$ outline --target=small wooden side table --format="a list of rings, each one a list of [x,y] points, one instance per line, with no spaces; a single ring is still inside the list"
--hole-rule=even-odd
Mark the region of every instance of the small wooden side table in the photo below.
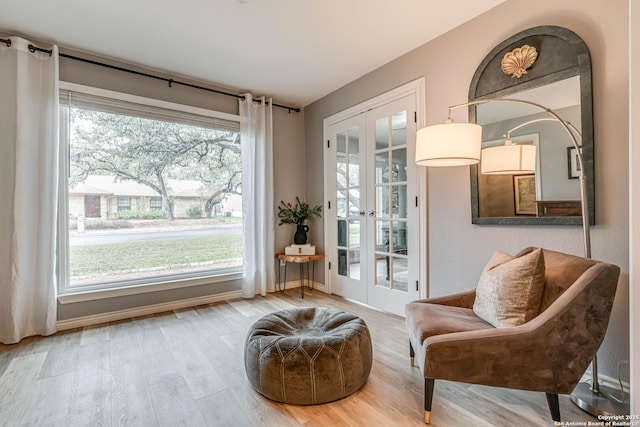
[[[324,259],[324,255],[319,254],[313,255],[287,255],[280,253],[275,256],[279,263],[278,268],[278,289],[280,292],[284,292],[286,285],[287,263],[298,263],[300,270],[300,280],[301,298],[304,298],[304,265],[307,264],[307,285],[311,291],[315,280],[315,261],[318,260]],[[280,275],[281,271],[280,261],[284,261],[284,265],[285,269],[284,274],[284,283],[281,287]],[[308,262],[311,262],[313,272],[311,277],[310,275]]]

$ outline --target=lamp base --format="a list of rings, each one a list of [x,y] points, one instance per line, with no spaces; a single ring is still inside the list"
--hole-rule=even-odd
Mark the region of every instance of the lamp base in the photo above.
[[[622,403],[617,401],[609,397],[614,395],[620,391],[615,391],[609,387],[599,384],[599,392],[592,392],[591,385],[585,382],[580,382],[575,388],[570,397],[571,401],[581,409],[586,412],[596,417],[599,415],[609,416],[614,415],[622,415],[629,414],[630,408],[630,403],[627,397]]]

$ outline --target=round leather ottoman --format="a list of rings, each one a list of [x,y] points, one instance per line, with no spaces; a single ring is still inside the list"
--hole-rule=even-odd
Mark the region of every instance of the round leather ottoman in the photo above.
[[[328,308],[301,308],[276,312],[264,316],[251,326],[246,340],[244,352],[246,374],[253,387],[264,396],[276,401],[292,404],[307,405],[325,403],[348,396],[363,386],[367,379],[372,365],[372,347],[369,331],[364,321],[355,315]]]

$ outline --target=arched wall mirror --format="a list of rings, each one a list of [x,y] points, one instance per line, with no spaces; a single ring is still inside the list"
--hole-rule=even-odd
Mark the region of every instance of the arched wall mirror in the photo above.
[[[531,144],[536,145],[535,174],[485,175],[480,173],[481,164],[470,167],[472,220],[473,224],[578,225],[582,223],[581,216],[579,174],[571,139],[565,128],[547,113],[533,106],[510,102],[493,102],[469,107],[470,120],[483,126],[483,148],[504,144],[508,137],[516,144]],[[469,91],[469,101],[496,98],[511,98],[528,100],[552,109],[568,124],[582,145],[582,150],[591,224],[595,224],[594,156],[591,63],[589,51],[583,40],[568,29],[552,26],[542,26],[523,31],[507,39],[491,51],[476,70]],[[510,68],[502,63],[506,54],[527,69],[521,74],[509,74]],[[521,55],[525,51],[533,51],[524,45],[535,48],[535,54]]]

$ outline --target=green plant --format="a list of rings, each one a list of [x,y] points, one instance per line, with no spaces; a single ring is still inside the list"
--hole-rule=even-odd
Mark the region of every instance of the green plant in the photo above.
[[[141,212],[140,218],[145,219],[164,219],[166,218],[166,214],[164,211],[160,210],[150,210],[142,213]]]
[[[132,210],[122,210],[117,213],[117,219],[137,219],[140,217],[140,213],[136,211]]]
[[[201,207],[197,205],[195,205],[190,207],[187,211],[187,216],[190,218],[201,218],[203,214],[203,211]]]
[[[302,201],[296,196],[296,203],[294,207],[289,203],[285,203],[283,200],[278,207],[278,213],[277,215],[280,219],[279,225],[286,224],[295,224],[302,225],[308,220],[312,220],[316,217],[321,217],[322,207],[321,205],[316,205],[315,207],[311,207],[306,201]]]
[[[127,220],[121,220],[113,219],[109,220],[95,219],[87,219],[85,223],[85,230],[95,230],[116,229],[131,228],[134,226]]]

